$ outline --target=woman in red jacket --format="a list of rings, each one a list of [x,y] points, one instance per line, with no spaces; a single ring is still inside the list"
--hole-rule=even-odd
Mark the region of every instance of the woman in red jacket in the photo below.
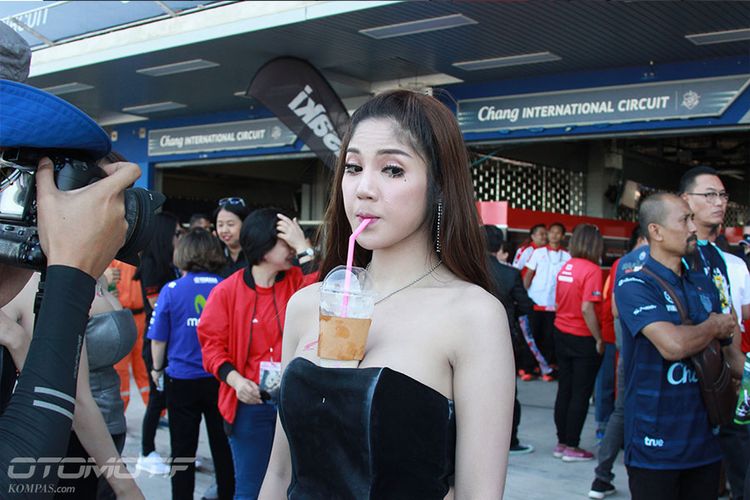
[[[228,428],[235,470],[235,498],[256,498],[263,480],[271,450],[276,418],[276,405],[270,400],[260,381],[279,379],[284,321],[287,303],[296,291],[317,280],[317,274],[305,276],[299,267],[294,266],[295,254],[304,251],[307,246],[301,229],[296,222],[278,213],[278,209],[268,208],[255,211],[244,220],[240,235],[240,242],[249,266],[235,272],[211,291],[197,329],[202,351],[204,367],[221,381],[218,406]]]
[[[567,462],[593,460],[593,454],[579,447],[580,435],[586,416],[597,373],[601,362],[604,347],[596,309],[602,301],[602,273],[599,264],[603,249],[603,239],[597,227],[589,224],[581,224],[575,228],[570,243],[570,253],[572,257],[563,267],[557,277],[556,304],[556,317],[554,323],[555,350],[559,364],[557,397],[555,403],[554,415],[558,439],[553,455]]]

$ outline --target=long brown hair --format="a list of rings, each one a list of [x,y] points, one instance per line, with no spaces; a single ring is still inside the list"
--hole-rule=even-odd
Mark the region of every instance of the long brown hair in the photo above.
[[[440,201],[443,206],[440,235],[440,257],[447,268],[461,279],[491,291],[491,286],[486,264],[485,245],[474,197],[467,152],[457,121],[449,109],[433,97],[405,90],[396,90],[380,94],[363,105],[354,113],[349,130],[343,139],[334,177],[331,196],[325,217],[326,250],[320,273],[321,279],[336,266],[345,263],[351,227],[345,213],[343,196],[341,187],[346,158],[345,154],[353,134],[359,124],[367,119],[380,118],[391,119],[397,124],[427,165],[428,178],[427,201],[428,210],[426,223],[431,228],[432,242],[437,238],[437,208]],[[363,268],[371,259],[371,251],[356,245],[354,264]]]

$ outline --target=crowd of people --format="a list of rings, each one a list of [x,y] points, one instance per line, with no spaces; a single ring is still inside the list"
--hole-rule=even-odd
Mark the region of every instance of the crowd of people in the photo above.
[[[673,194],[661,192],[641,200],[638,224],[628,244],[630,252],[613,263],[605,280],[601,279],[602,237],[595,227],[583,224],[575,227],[569,242],[569,254],[561,249],[559,236],[549,237],[562,224],[532,226],[527,242],[519,247],[511,264],[506,250],[500,255],[489,237],[489,253],[522,275],[526,292],[516,283],[514,296],[498,295],[512,317],[518,376],[524,382],[543,374],[544,380],[559,380],[553,416],[559,438],[551,453],[567,463],[598,459],[589,498],[600,499],[615,493],[613,463],[623,447],[632,498],[715,498],[727,489],[733,499],[745,497],[750,454],[748,427],[730,418],[734,406],[716,404],[701,388],[706,376],[695,357],[712,348],[711,340],[719,339],[721,361],[735,381],[729,390],[737,389],[749,343],[744,335],[750,319],[748,285],[750,278],[750,226],[745,227],[738,254],[733,253],[721,232],[729,196],[717,172],[709,167],[695,167],[684,174]],[[599,442],[598,456],[577,446],[592,394],[595,402],[596,437]],[[533,300],[532,318],[537,311],[551,311],[553,351],[548,348],[546,319],[524,322],[529,312],[528,298]],[[534,447],[519,444],[516,437],[517,415],[510,453],[530,453]],[[720,422],[708,417],[719,410],[726,415]],[[506,287],[514,280],[512,273],[504,278]],[[524,324],[530,324],[531,332],[524,335]],[[543,277],[550,267],[553,279]]]

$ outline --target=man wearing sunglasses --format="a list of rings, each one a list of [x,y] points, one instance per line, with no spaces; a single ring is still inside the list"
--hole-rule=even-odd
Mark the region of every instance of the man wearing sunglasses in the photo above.
[[[725,255],[714,243],[719,233],[725,217],[729,196],[716,170],[705,165],[689,169],[681,178],[678,193],[688,204],[694,215],[698,245],[696,250],[688,261],[691,271],[702,275],[714,285],[723,313],[742,314],[733,307],[731,282]],[[742,499],[745,476],[750,460],[750,434],[747,427],[731,423],[720,428],[720,442],[727,474],[733,499]],[[744,357],[740,349],[741,335],[735,335],[734,344],[724,352],[735,373],[741,373]]]

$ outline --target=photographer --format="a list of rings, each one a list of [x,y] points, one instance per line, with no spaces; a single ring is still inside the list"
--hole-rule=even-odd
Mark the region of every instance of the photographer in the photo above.
[[[128,225],[125,219],[124,190],[140,176],[139,167],[129,163],[115,163],[103,167],[107,177],[85,187],[64,192],[57,188],[51,159],[43,156],[36,171],[37,226],[41,248],[46,256],[46,284],[33,338],[25,364],[9,404],[0,419],[0,490],[3,497],[47,498],[54,493],[58,475],[51,473],[32,484],[37,478],[20,480],[12,476],[24,476],[33,465],[28,458],[65,456],[73,417],[79,358],[90,305],[94,296],[95,278],[101,275],[124,242]],[[106,153],[110,147],[108,137],[95,123],[74,107],[53,96],[24,85],[0,80],[0,107],[3,125],[0,129],[0,154],[11,156],[11,149],[22,147],[40,151],[60,149],[75,150],[92,155]],[[4,305],[21,290],[33,271],[1,264],[0,269],[0,306]],[[10,466],[15,457],[28,459],[23,465]],[[2,167],[8,168],[14,165],[3,155]],[[46,467],[36,467],[38,477]]]

